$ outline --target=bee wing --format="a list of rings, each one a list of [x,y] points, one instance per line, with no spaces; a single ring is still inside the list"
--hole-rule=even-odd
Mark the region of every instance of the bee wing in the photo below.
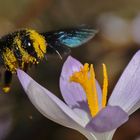
[[[53,53],[54,51],[55,50],[59,52],[61,54],[68,53],[70,52],[70,48],[73,48],[78,47],[85,43],[94,37],[97,32],[98,31],[91,28],[84,27],[80,27],[78,28],[73,28],[61,30],[53,31],[42,33],[42,34],[45,38],[48,44],[47,52],[49,53]]]

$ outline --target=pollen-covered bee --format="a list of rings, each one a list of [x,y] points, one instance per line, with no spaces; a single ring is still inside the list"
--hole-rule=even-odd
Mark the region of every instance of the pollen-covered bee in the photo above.
[[[17,68],[19,68],[25,71],[26,71],[29,65],[34,64],[38,64],[46,55],[47,54],[51,54],[54,52],[58,54],[60,56],[64,53],[68,53],[70,50],[70,48],[77,47],[85,43],[92,38],[93,38],[97,31],[90,28],[81,27],[79,28],[75,28],[60,30],[47,32],[43,33],[39,33],[34,30],[30,29],[22,29],[6,35],[0,38],[0,62],[2,67],[3,65],[5,69],[4,82],[3,91],[7,93],[10,89],[10,85],[12,78],[12,74],[16,73]]]

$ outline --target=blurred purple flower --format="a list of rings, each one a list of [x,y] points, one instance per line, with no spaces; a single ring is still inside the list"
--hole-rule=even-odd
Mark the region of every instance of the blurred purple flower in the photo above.
[[[88,102],[88,98],[85,93],[85,92],[80,84],[74,82],[70,82],[70,78],[75,72],[79,72],[83,66],[80,62],[73,58],[69,56],[64,64],[60,78],[60,86],[61,92],[66,104],[63,102],[49,91],[37,83],[30,77],[27,74],[20,70],[17,71],[18,77],[24,89],[31,101],[38,110],[45,116],[49,119],[64,126],[74,129],[86,136],[88,140],[111,140],[116,129],[123,124],[128,120],[128,115],[130,115],[140,107],[140,50],[134,56],[126,68],[117,84],[116,85],[111,96],[108,101],[107,105],[103,106],[102,103],[103,94],[99,85],[96,80],[96,88],[98,96],[98,103],[97,105],[99,108],[95,116],[90,114],[92,114],[91,111],[90,103]],[[91,75],[95,74],[90,71],[87,75]]]

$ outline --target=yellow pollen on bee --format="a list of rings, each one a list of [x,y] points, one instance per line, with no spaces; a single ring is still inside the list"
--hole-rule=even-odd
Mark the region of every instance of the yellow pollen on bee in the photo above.
[[[13,51],[8,48],[6,48],[5,52],[1,55],[3,55],[4,63],[8,70],[10,70],[13,74],[15,72],[17,67],[18,67],[18,63],[16,57],[14,55]]]
[[[16,43],[16,46],[19,50],[21,54],[22,58],[22,68],[24,68],[24,64],[26,63],[30,63],[30,62],[34,64],[35,62],[36,64],[36,58],[32,56],[23,48],[22,43],[19,37],[17,37],[19,36],[15,37],[14,42],[15,45]]]
[[[72,76],[70,77],[70,81],[73,82],[79,83],[83,88],[87,97],[87,100],[90,112],[92,117],[94,117],[99,111],[98,92],[97,94],[97,92],[95,76],[95,72],[92,64],[91,63],[90,68],[88,63],[85,63],[83,67],[78,72],[74,72]],[[102,103],[102,107],[105,107],[107,98],[107,93],[108,81],[106,67],[104,63],[103,65],[103,75],[104,77],[103,84]]]
[[[2,89],[4,93],[8,93],[10,91],[10,87],[8,86],[4,87],[2,88],[4,89]]]
[[[27,31],[29,34],[31,40],[33,40],[33,46],[35,50],[35,52],[36,52],[38,57],[41,59],[44,57],[44,53],[46,53],[46,49],[47,45],[45,38],[34,30],[29,30],[31,29],[28,30],[27,28]]]

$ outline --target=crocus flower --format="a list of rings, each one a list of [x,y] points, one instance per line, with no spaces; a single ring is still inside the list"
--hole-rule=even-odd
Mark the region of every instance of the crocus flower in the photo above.
[[[83,134],[88,140],[111,140],[116,129],[126,122],[129,116],[140,107],[140,50],[134,56],[124,71],[118,82],[115,87],[107,103],[107,91],[108,83],[107,72],[105,64],[103,64],[103,78],[104,76],[103,85],[103,90],[99,85],[99,84],[95,78],[95,74],[93,66],[88,64],[82,65],[79,61],[75,59],[70,56],[68,58],[65,62],[63,66],[60,78],[60,89],[65,102],[65,103],[58,98],[48,90],[40,85],[29,76],[21,70],[17,70],[17,74],[20,81],[23,87],[29,98],[33,104],[44,116],[53,121],[62,125],[76,130]]]

